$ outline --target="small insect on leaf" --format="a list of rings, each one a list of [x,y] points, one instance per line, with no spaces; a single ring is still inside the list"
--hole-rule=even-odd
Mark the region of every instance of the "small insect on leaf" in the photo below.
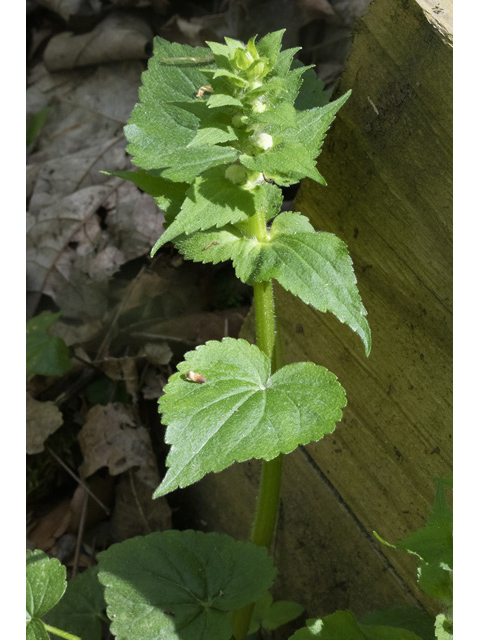
[[[191,371],[187,371],[185,375],[185,377],[189,380],[193,382],[200,383],[205,383],[206,381],[206,377],[202,376],[203,375]]]
[[[196,97],[201,97],[203,96],[205,92],[213,93],[214,91],[214,89],[210,86],[212,85],[203,85],[205,86],[201,86],[196,95]]]

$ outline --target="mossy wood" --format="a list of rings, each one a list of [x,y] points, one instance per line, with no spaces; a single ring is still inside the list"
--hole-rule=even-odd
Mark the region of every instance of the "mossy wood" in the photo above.
[[[330,314],[320,314],[277,287],[277,308],[286,362],[309,360],[333,370],[347,391],[348,404],[342,422],[333,434],[286,457],[281,510],[275,555],[279,571],[276,594],[306,604],[308,616],[326,615],[338,608],[350,608],[358,614],[380,607],[415,603],[433,612],[432,605],[416,586],[415,558],[381,546],[371,534],[374,529],[386,540],[395,541],[424,524],[434,497],[434,478],[451,473],[452,219],[451,213],[452,173],[452,52],[451,3],[446,0],[374,0],[366,16],[358,24],[351,53],[336,96],[352,88],[352,97],[340,111],[323,147],[319,165],[329,187],[304,180],[294,208],[308,216],[316,229],[335,233],[349,246],[372,332],[372,354],[366,360],[360,340]],[[212,528],[240,536],[248,534],[259,469],[255,460],[209,476],[188,490],[194,511]],[[246,325],[244,336],[252,339],[252,322]]]

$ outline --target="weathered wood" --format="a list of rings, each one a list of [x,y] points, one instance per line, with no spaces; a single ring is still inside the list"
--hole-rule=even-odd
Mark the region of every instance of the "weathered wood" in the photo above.
[[[348,401],[343,420],[333,435],[299,450],[286,459],[276,557],[279,568],[277,595],[305,603],[309,616],[325,615],[338,608],[350,608],[359,614],[383,606],[416,602],[433,611],[432,605],[417,587],[414,559],[381,546],[371,534],[374,529],[387,540],[396,541],[423,524],[432,504],[435,477],[451,474],[452,221],[451,216],[452,95],[451,3],[441,0],[375,0],[358,27],[349,61],[337,92],[338,96],[353,88],[353,94],[336,118],[320,157],[319,168],[330,186],[326,188],[306,179],[296,200],[296,209],[307,215],[317,229],[335,233],[348,244],[372,330],[373,348],[367,360],[359,338],[329,314],[320,314],[277,287],[276,296],[286,362],[310,360],[330,368],[346,388]],[[208,477],[190,490],[196,509],[209,527],[240,536],[248,535],[246,519],[254,499],[256,461]]]

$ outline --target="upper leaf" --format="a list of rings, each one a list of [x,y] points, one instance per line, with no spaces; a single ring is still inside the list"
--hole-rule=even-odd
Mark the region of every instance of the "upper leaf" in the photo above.
[[[258,242],[256,238],[248,237],[240,225],[231,225],[219,230],[211,230],[178,238],[175,244],[186,257],[196,261],[217,263],[231,258],[238,277],[249,284],[275,279],[285,288],[322,312],[330,311],[360,335],[368,355],[371,348],[371,333],[366,317],[366,312],[357,289],[356,279],[346,244],[331,233],[316,233],[307,218],[297,213],[283,212],[275,219],[270,230],[270,240],[264,243]]]
[[[203,47],[192,47],[168,42],[160,38],[154,38],[154,55],[149,61],[148,69],[142,76],[143,84],[139,92],[140,101],[134,109],[125,129],[125,135],[130,144],[126,150],[134,156],[133,161],[137,166],[150,170],[157,170],[165,178],[176,181],[192,182],[197,175],[208,168],[224,162],[234,160],[239,153],[235,150],[215,146],[200,146],[186,150],[196,136],[199,128],[199,117],[179,106],[185,102],[195,102],[197,93],[201,87],[210,84],[207,76],[200,70],[199,61],[204,67],[211,63],[209,50]]]
[[[322,107],[297,111],[294,125],[286,118],[283,112],[278,112],[277,120],[270,124],[265,124],[264,131],[273,137],[273,146],[263,153],[253,156],[245,153],[240,156],[240,160],[247,168],[263,173],[267,179],[272,179],[280,185],[289,185],[299,181],[302,177],[308,177],[322,184],[327,184],[316,168],[316,160],[319,154],[325,135],[337,112],[349,97],[351,92],[347,92],[344,96]]]
[[[111,630],[119,640],[228,640],[232,632],[229,612],[243,607],[255,601],[272,584],[276,571],[266,549],[244,542],[237,542],[228,536],[214,533],[169,530],[131,539],[113,545],[99,556],[100,569],[99,578],[105,588],[105,598],[108,604],[107,613],[112,621]]]
[[[51,559],[41,550],[28,550],[26,554],[26,613],[27,633],[33,638],[48,637],[41,619],[49,610],[53,608],[62,597],[66,588],[66,568],[56,559]]]
[[[221,342],[210,341],[185,355],[185,360],[178,365],[178,373],[171,376],[159,401],[159,409],[163,414],[163,422],[168,425],[165,440],[172,445],[167,461],[168,471],[162,483],[153,494],[157,498],[179,487],[185,487],[199,480],[210,471],[220,472],[236,461],[241,462],[253,458],[273,459],[281,453],[289,453],[299,445],[318,440],[335,429],[335,423],[342,418],[342,409],[346,404],[345,393],[334,374],[310,362],[289,364],[270,376],[270,360],[258,347],[245,341],[226,338]],[[192,383],[186,375],[189,370],[206,377],[206,383]]]
[[[226,177],[224,166],[218,166],[207,171],[196,179],[194,183],[186,193],[185,199],[179,212],[172,223],[155,244],[151,252],[152,256],[164,244],[181,234],[209,228],[213,226],[221,226],[247,218],[256,212],[254,190],[243,188]]]

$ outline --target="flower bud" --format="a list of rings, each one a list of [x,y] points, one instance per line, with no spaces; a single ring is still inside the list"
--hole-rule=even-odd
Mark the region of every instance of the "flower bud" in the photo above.
[[[226,170],[225,177],[233,183],[238,185],[243,184],[246,180],[248,175],[247,170],[244,166],[237,164],[231,164]]]
[[[265,151],[273,147],[273,140],[272,136],[266,133],[257,133],[252,139],[253,144],[257,147]]]

